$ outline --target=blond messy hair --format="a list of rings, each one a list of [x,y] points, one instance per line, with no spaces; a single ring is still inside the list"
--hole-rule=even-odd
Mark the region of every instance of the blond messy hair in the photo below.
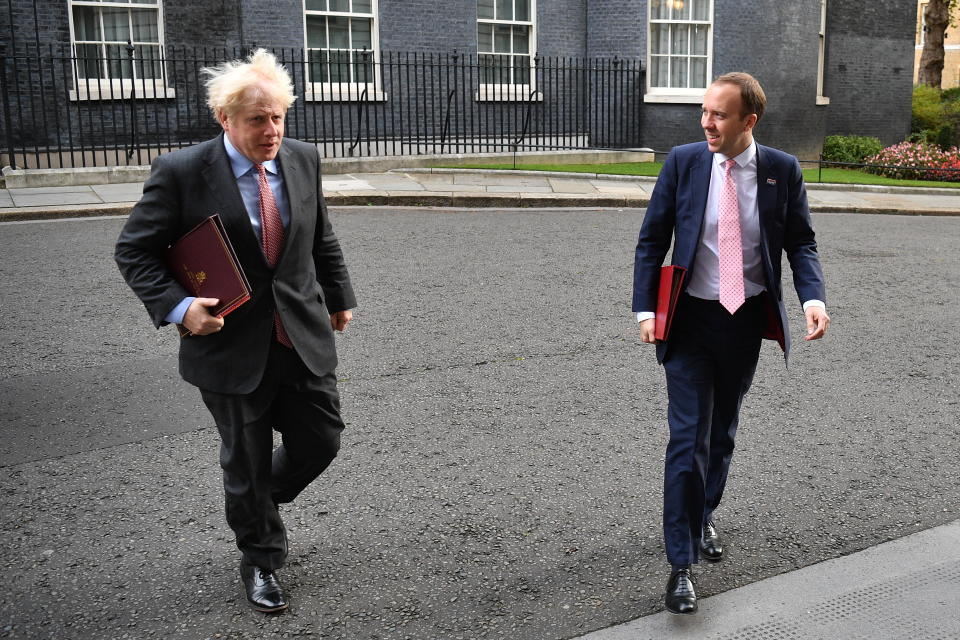
[[[278,63],[274,55],[262,48],[258,48],[245,61],[237,60],[229,61],[215,67],[202,69],[201,73],[206,76],[207,104],[218,123],[221,112],[228,117],[235,115],[242,107],[256,102],[265,97],[280,104],[285,112],[296,100],[290,75],[284,67]]]

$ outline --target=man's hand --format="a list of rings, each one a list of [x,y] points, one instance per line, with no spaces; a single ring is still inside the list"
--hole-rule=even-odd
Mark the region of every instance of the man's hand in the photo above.
[[[189,306],[183,318],[183,325],[194,335],[202,336],[217,332],[221,330],[224,324],[224,320],[210,314],[208,309],[219,304],[219,299],[203,298],[197,297]]]
[[[640,322],[639,326],[641,339],[645,343],[656,343],[655,334],[655,318],[650,318]]]
[[[331,325],[335,331],[344,331],[349,323],[352,319],[352,310],[345,310],[334,313],[330,315]]]
[[[805,312],[807,330],[807,334],[803,339],[809,341],[819,339],[823,337],[830,323],[830,319],[824,308],[816,306],[809,306]]]

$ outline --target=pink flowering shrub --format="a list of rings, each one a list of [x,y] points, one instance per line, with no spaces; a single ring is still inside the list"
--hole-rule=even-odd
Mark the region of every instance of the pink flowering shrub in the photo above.
[[[864,168],[869,172],[897,179],[919,180],[960,181],[960,149],[954,147],[944,150],[935,145],[922,143],[904,142],[884,149],[879,153],[863,160],[868,164],[881,166]]]

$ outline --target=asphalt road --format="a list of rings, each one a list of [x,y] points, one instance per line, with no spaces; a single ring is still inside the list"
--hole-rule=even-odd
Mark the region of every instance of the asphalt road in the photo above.
[[[222,514],[217,434],[195,391],[176,376],[175,330],[156,331],[116,271],[111,258],[119,218],[0,225],[0,431],[0,569],[7,587],[0,591],[0,637],[73,639],[322,637],[350,639],[567,638],[659,610],[665,574],[660,533],[660,489],[666,432],[664,383],[650,346],[641,345],[629,309],[633,248],[642,210],[452,211],[347,208],[333,212],[360,302],[350,329],[339,338],[341,391],[347,428],[340,459],[283,514],[290,530],[291,558],[281,575],[293,599],[290,612],[272,619],[247,610],[236,573],[238,556]],[[754,387],[747,399],[728,493],[717,519],[728,540],[729,560],[701,571],[700,595],[709,595],[960,518],[957,336],[960,332],[960,218],[907,217],[836,213],[815,215],[834,326],[826,341],[800,341],[799,302],[794,307],[795,350],[788,370],[774,343],[765,343]]]

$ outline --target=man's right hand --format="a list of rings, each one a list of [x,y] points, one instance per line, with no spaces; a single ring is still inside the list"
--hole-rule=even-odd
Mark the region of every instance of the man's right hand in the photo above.
[[[189,306],[183,318],[183,325],[194,335],[206,335],[220,331],[224,324],[224,319],[214,316],[209,313],[209,308],[219,304],[219,299],[203,298],[197,297]]]
[[[641,339],[645,343],[656,343],[655,332],[655,318],[650,318],[640,322],[639,326]]]

